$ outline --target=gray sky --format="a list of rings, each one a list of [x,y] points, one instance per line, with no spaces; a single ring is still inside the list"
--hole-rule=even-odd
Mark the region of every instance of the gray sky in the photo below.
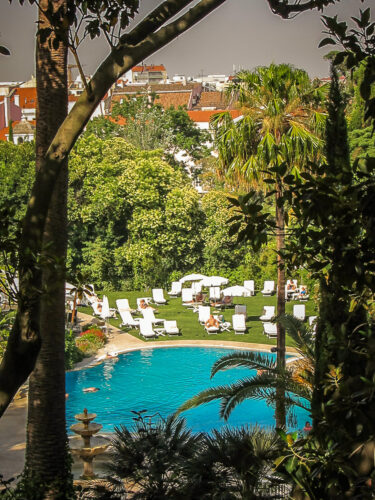
[[[317,12],[304,13],[292,20],[284,20],[271,13],[266,0],[227,0],[222,6],[186,33],[155,54],[145,62],[165,65],[170,76],[177,74],[195,75],[202,74],[229,74],[233,72],[233,67],[250,69],[258,65],[266,65],[272,62],[280,63],[285,62],[307,70],[311,76],[327,76],[329,67],[323,56],[330,49],[317,49],[319,42],[323,37],[322,32],[321,14]],[[29,79],[34,72],[34,40],[36,25],[36,7],[27,5],[21,7],[16,0],[10,6],[8,0],[0,0],[0,44],[8,47],[13,54],[9,57],[0,56],[0,81],[19,80]],[[97,41],[88,41],[81,51],[80,56],[86,73],[93,73],[96,68],[108,52],[108,47],[104,39]],[[371,0],[367,0],[363,3],[359,0],[342,0],[339,4],[325,11],[331,15],[337,13],[340,19],[348,21],[351,15],[358,15],[359,9],[370,5]],[[141,0],[141,14],[147,11],[160,2],[155,0]]]

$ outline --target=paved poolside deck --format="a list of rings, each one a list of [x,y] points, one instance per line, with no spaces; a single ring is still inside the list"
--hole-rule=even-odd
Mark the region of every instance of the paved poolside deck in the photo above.
[[[21,473],[24,465],[25,445],[25,433],[27,413],[27,397],[24,390],[13,403],[9,407],[4,415],[0,420],[0,473],[7,479],[15,476]],[[164,347],[189,346],[233,347],[250,349],[260,351],[270,351],[270,345],[260,344],[254,344],[247,342],[238,342],[206,339],[208,340],[173,340],[167,337],[164,342],[144,341],[129,334],[123,332],[117,328],[111,326],[110,329],[111,338],[104,348],[99,351],[95,357],[87,358],[80,363],[76,365],[75,369],[79,369],[85,367],[96,364],[100,362],[99,358],[107,353],[115,352],[120,353],[138,349],[154,347],[159,348]],[[92,317],[82,313],[78,313],[83,325],[92,321]],[[297,352],[291,348],[286,348],[289,353]]]

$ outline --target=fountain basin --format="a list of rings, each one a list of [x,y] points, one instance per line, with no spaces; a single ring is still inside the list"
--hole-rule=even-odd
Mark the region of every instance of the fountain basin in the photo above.
[[[70,429],[77,434],[81,435],[83,437],[90,437],[97,432],[102,429],[102,425],[101,424],[93,423],[86,424],[82,423],[78,423],[70,426]]]

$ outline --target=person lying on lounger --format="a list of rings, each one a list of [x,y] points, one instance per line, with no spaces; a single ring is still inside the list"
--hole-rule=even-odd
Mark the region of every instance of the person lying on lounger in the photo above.
[[[206,322],[205,321],[205,326],[208,328],[212,327],[219,328],[219,321],[217,319],[216,320],[212,314],[211,314]]]

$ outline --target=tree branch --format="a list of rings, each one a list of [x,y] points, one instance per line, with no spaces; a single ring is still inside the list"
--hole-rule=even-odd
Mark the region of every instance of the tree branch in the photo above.
[[[39,316],[39,300],[34,300],[41,290],[37,261],[42,249],[42,237],[52,193],[62,165],[91,116],[105,94],[121,75],[186,31],[223,3],[226,0],[201,0],[198,4],[175,21],[151,34],[145,32],[147,26],[151,27],[152,21],[148,16],[133,32],[132,42],[139,40],[136,45],[129,45],[123,42],[118,45],[101,64],[90,82],[91,91],[90,95],[85,90],[59,129],[50,146],[35,179],[23,224],[19,255],[20,263],[20,290],[18,308],[15,324],[11,332],[5,354],[0,366],[0,417],[4,412],[19,388],[33,370],[40,347],[40,334],[38,326]],[[160,14],[152,26],[157,27],[173,17],[187,1],[169,0],[163,4],[163,10],[155,9]]]
[[[142,41],[146,35],[154,32],[175,15],[188,5],[194,1],[192,0],[167,0],[155,9],[134,28],[128,34],[124,34],[120,39],[120,44],[126,44],[127,46],[136,45]]]
[[[298,14],[305,11],[314,9],[323,10],[324,7],[340,2],[340,0],[309,0],[303,3],[298,0],[294,3],[290,4],[289,5],[288,0],[267,0],[270,7],[273,13],[280,15],[282,18],[287,19],[294,14]]]

